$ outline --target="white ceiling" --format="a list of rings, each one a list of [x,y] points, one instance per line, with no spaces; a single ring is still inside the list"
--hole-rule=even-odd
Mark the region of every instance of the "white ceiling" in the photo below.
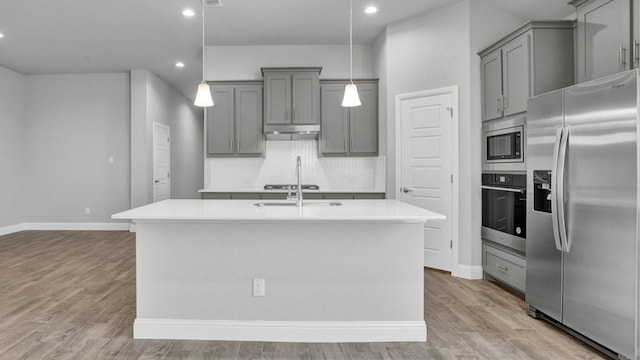
[[[120,72],[136,69],[149,69],[191,98],[201,77],[201,4],[198,0],[0,0],[0,32],[6,36],[0,40],[0,65],[24,74]],[[348,0],[221,0],[223,7],[207,7],[205,14],[207,45],[219,45],[348,44]],[[461,0],[354,0],[354,42],[358,44],[371,43],[387,25]],[[485,0],[525,18],[534,19],[565,18],[575,10],[563,0]],[[381,10],[373,16],[365,15],[362,10],[369,4],[374,4]],[[196,16],[187,19],[181,13],[185,7],[196,10]],[[186,68],[178,69],[173,65],[179,60],[186,64]]]

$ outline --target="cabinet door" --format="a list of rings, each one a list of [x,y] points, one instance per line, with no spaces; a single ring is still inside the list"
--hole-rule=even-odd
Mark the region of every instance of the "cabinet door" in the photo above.
[[[630,0],[593,0],[580,5],[577,9],[577,52],[578,82],[582,82],[630,69],[631,59],[631,5]]]
[[[319,73],[315,72],[294,72],[292,75],[292,100],[293,104],[292,111],[292,122],[298,124],[318,124],[320,111],[319,96]]]
[[[285,72],[270,72],[264,74],[265,98],[265,120],[267,124],[276,124],[291,123],[292,116],[291,109],[291,97],[292,93],[291,84],[291,73]]]
[[[631,21],[633,26],[633,40],[632,57],[632,68],[640,68],[640,0],[633,0],[632,6],[633,12],[631,17]]]
[[[481,73],[482,95],[482,121],[498,118],[502,116],[502,63],[501,50],[497,49],[481,59]]]
[[[377,86],[374,84],[357,84],[359,96],[362,104],[361,106],[350,108],[349,125],[349,149],[351,153],[355,153],[359,155],[377,155],[378,151],[378,118],[377,114],[378,108],[378,103]]]
[[[527,100],[530,95],[530,73],[530,33],[526,33],[511,41],[502,48],[502,65],[503,69],[502,73],[503,83],[503,106],[504,116],[510,115],[526,111],[527,109]]]
[[[320,149],[321,153],[329,155],[348,154],[347,136],[348,130],[348,123],[349,109],[341,106],[342,100],[344,93],[344,85],[338,84],[326,84],[321,87],[321,101],[322,105],[321,118]]]
[[[235,89],[235,121],[236,143],[236,153],[246,155],[259,155],[263,153],[264,147],[264,142],[262,118],[262,86],[258,85],[238,85]]]
[[[211,91],[215,106],[206,109],[207,125],[207,153],[211,155],[215,155],[234,154],[234,89],[230,86],[212,86]]]

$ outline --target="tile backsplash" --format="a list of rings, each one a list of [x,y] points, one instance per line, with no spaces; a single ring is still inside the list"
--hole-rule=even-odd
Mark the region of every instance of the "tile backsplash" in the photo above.
[[[302,183],[307,184],[318,184],[323,191],[336,190],[347,190],[381,192],[385,192],[385,172],[386,160],[385,156],[373,157],[319,157],[318,140],[301,140],[299,141],[266,141],[266,149],[265,156],[260,158],[205,158],[205,188],[216,190],[245,189],[262,189],[264,184],[292,184],[296,183],[295,169],[296,157],[301,155],[302,165]]]

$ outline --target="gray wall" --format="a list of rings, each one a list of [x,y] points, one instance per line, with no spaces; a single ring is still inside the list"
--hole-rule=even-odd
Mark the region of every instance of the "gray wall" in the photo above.
[[[25,113],[24,160],[26,168],[23,179],[25,190],[24,195],[28,208],[22,222],[110,222],[110,214],[129,208],[130,153],[129,148],[129,110],[130,106],[129,73],[109,74],[45,75],[27,76],[26,99],[30,100]],[[84,215],[87,207],[91,209],[91,215]],[[108,162],[110,155],[115,159],[113,165]]]
[[[0,228],[22,222],[24,210],[24,203],[23,194],[26,189],[23,185],[24,159],[25,147],[23,143],[26,81],[25,77],[4,67],[0,67]]]
[[[199,198],[198,190],[203,188],[204,176],[204,143],[203,132],[204,122],[203,110],[193,106],[191,101],[156,75],[146,70],[131,70],[131,147],[132,151],[131,186],[131,208],[153,202],[153,123],[158,122],[170,127],[171,141],[171,198]]]
[[[481,221],[481,156],[480,81],[480,67],[477,53],[481,48],[489,45],[522,24],[524,20],[491,5],[486,0],[464,0],[457,3],[388,26],[376,41],[374,48],[377,76],[386,78],[385,82],[381,82],[381,96],[386,93],[386,98],[381,97],[380,108],[381,117],[386,115],[387,121],[381,128],[381,137],[386,131],[387,173],[387,191],[390,198],[395,196],[396,161],[395,96],[399,94],[459,85],[459,155],[458,182],[459,200],[457,206],[459,210],[459,261],[461,265],[481,266],[481,239],[480,235]]]
[[[152,156],[151,147],[152,141],[150,124],[155,120],[170,125],[172,132],[172,195],[178,198],[198,198],[203,181],[203,111],[192,106],[191,102],[161,79],[146,70],[129,73],[34,75],[25,76],[0,66],[0,208],[0,228],[26,223],[98,223],[113,222],[110,218],[111,214],[130,208],[135,199],[131,184],[135,173],[140,169],[146,178],[137,182],[138,188],[147,186],[150,195],[152,179],[146,175],[151,173]],[[142,133],[137,132],[133,119],[143,119]],[[142,154],[132,151],[132,145],[142,147]],[[151,200],[144,191],[142,204]],[[90,215],[85,214],[85,208],[90,208]]]

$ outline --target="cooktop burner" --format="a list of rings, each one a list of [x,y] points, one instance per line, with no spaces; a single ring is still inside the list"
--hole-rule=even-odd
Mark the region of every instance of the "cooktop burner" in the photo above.
[[[296,184],[266,184],[268,185],[264,185],[264,190],[289,190],[289,186],[293,192],[298,189]],[[319,190],[319,186],[318,185],[308,184],[302,184],[301,188],[303,189],[301,190]]]

